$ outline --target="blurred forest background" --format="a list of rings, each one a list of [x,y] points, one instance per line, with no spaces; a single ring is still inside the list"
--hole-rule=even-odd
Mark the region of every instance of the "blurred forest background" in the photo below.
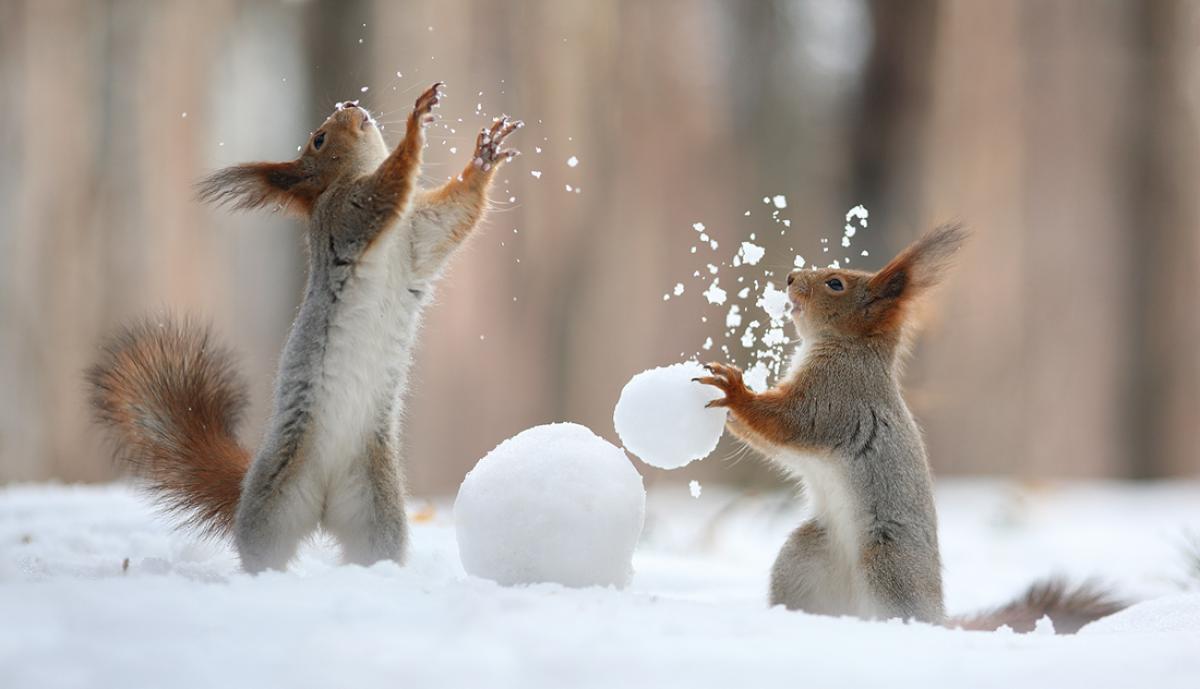
[[[467,470],[498,442],[534,424],[571,419],[615,441],[610,413],[631,374],[694,354],[709,336],[745,366],[748,353],[720,327],[726,312],[702,299],[706,263],[728,262],[751,233],[768,250],[762,266],[784,272],[796,252],[821,265],[835,258],[846,210],[860,203],[870,208],[871,227],[855,236],[851,266],[871,268],[935,223],[960,218],[975,231],[972,244],[934,303],[905,383],[939,474],[1002,474],[1023,478],[1196,476],[1200,463],[1200,3],[1177,0],[844,0],[487,1],[0,0],[0,481],[109,481],[115,470],[86,413],[82,376],[104,334],[129,318],[163,307],[208,318],[243,358],[255,405],[243,441],[254,446],[266,412],[275,360],[299,300],[304,266],[301,230],[293,220],[267,214],[233,215],[198,205],[192,184],[213,167],[249,160],[289,158],[338,100],[356,98],[383,117],[391,143],[420,88],[445,79],[450,93],[427,155],[426,181],[434,185],[466,163],[478,126],[503,111],[530,123],[513,141],[525,154],[504,172],[490,220],[445,278],[422,332],[408,414],[409,474],[416,494],[452,493]],[[758,462],[714,459],[668,475],[639,465],[650,483],[692,479],[766,485],[778,479]],[[699,221],[721,246],[692,253]],[[776,220],[764,196],[788,199]],[[686,293],[663,300],[678,281]]]

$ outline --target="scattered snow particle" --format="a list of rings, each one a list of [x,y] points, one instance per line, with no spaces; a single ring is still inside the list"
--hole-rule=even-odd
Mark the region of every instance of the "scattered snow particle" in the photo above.
[[[530,173],[534,178],[536,178],[540,179],[543,173],[539,170],[531,170]]]
[[[699,233],[705,233],[705,227],[704,223],[700,222],[695,222],[692,226],[693,230]]]
[[[742,322],[742,317],[740,313],[740,307],[736,304],[732,304],[726,316],[725,323],[726,327],[732,329],[739,327]]]
[[[701,345],[702,349],[707,351],[711,349],[713,345],[713,341],[711,337],[706,337],[705,342]]]
[[[719,278],[714,278],[710,286],[703,294],[710,304],[723,305],[726,300],[726,291],[722,289],[718,286]]]
[[[360,88],[360,92],[365,93],[369,90],[369,86],[363,86]]]
[[[188,117],[188,113],[186,112],[182,112],[181,115],[182,118],[186,118]]]
[[[689,483],[689,490],[690,494],[693,498],[697,498],[701,497],[702,487],[698,480],[691,480]]]
[[[579,162],[578,158],[573,155],[566,161],[569,167],[573,168],[577,166]]]
[[[783,209],[787,207],[787,200],[785,195],[775,195],[772,199],[773,205],[778,209]]]
[[[765,249],[750,242],[742,242],[739,254],[747,265],[755,265],[761,260],[765,253]]]
[[[685,286],[681,283],[677,283],[674,288],[673,293],[675,296],[679,296],[683,294],[685,290]]]
[[[565,189],[567,192],[571,192],[573,189],[571,185],[569,184],[565,184]]]
[[[769,372],[766,365],[763,362],[759,361],[753,364],[744,374],[744,380],[747,386],[753,391],[757,393],[762,393],[768,389],[767,379]]]
[[[801,256],[797,255],[794,260],[794,266],[799,269],[804,267],[806,263],[805,259]]]

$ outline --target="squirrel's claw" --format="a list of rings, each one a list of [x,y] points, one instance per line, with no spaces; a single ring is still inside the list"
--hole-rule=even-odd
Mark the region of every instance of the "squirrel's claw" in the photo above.
[[[513,120],[506,115],[495,119],[490,127],[483,127],[478,135],[473,162],[475,167],[484,171],[488,171],[499,164],[509,162],[520,154],[516,149],[500,149],[501,144],[511,134],[525,125],[521,120]]]
[[[436,116],[431,113],[433,109],[439,107],[444,96],[444,82],[438,81],[419,96],[415,102],[412,117],[417,123],[423,127],[430,125],[436,120]]]

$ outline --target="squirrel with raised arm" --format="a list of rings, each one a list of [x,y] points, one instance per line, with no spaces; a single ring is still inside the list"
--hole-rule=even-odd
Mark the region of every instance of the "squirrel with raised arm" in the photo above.
[[[957,225],[945,225],[923,236],[876,273],[838,269],[796,270],[786,277],[791,317],[802,342],[786,379],[763,393],[754,393],[744,384],[741,370],[716,362],[706,367],[712,375],[697,380],[721,389],[725,396],[709,404],[728,408],[727,429],[802,482],[813,515],[790,535],[777,557],[770,578],[770,604],[817,614],[909,619],[974,629],[995,629],[1002,625],[1028,632],[1042,616],[1049,616],[1059,632],[1072,632],[1092,620],[1123,608],[1089,585],[1071,589],[1056,579],[1037,583],[1012,604],[977,616],[949,619],[945,615],[932,478],[921,433],[902,396],[899,377],[912,325],[913,303],[939,281],[967,234]]]
[[[301,541],[319,526],[339,540],[346,562],[364,564],[386,559],[403,562],[407,540],[400,427],[412,350],[423,309],[446,262],[483,218],[488,188],[498,168],[518,154],[502,144],[523,123],[502,117],[480,132],[472,159],[460,176],[434,191],[416,187],[427,128],[442,97],[441,82],[421,93],[407,122],[404,138],[390,154],[371,114],[355,102],[342,102],[311,137],[299,158],[288,162],[243,164],[220,170],[200,182],[201,199],[239,209],[275,207],[305,219],[309,266],[304,296],[280,358],[272,410],[263,439],[253,455],[239,444],[236,431],[245,405],[245,388],[228,353],[204,327],[167,318],[148,318],[110,339],[100,360],[88,373],[95,418],[110,431],[120,459],[142,478],[164,507],[208,534],[232,536],[245,570],[285,569]]]

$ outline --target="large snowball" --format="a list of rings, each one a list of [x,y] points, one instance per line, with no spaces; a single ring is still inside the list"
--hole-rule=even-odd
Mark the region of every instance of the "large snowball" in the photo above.
[[[665,469],[674,469],[708,456],[716,447],[724,428],[727,412],[724,408],[705,409],[705,404],[724,395],[719,389],[692,381],[691,379],[709,375],[697,362],[687,362],[645,371],[635,376],[626,384],[614,411],[614,425],[624,447],[649,465]]]
[[[507,440],[488,453],[464,479],[454,505],[458,545],[462,563],[467,573],[509,585],[553,581],[570,587],[626,585],[632,574],[631,558],[644,523],[645,495],[642,479],[624,452],[579,424],[563,423],[533,427]]]

